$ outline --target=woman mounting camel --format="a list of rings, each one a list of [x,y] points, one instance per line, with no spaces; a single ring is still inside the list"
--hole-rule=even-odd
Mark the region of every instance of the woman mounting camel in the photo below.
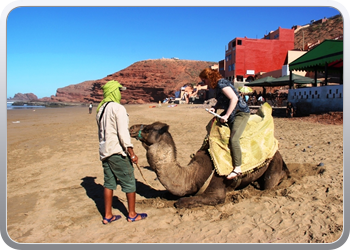
[[[240,138],[245,128],[250,116],[250,110],[247,104],[236,89],[233,83],[223,78],[217,70],[206,68],[199,75],[202,81],[212,89],[216,89],[216,97],[217,103],[209,110],[215,112],[219,109],[224,109],[224,111],[220,114],[222,118],[220,120],[221,123],[227,123],[231,131],[230,138],[230,145],[229,145],[233,161],[233,170],[227,177],[227,179],[234,179],[242,174],[241,166],[242,162],[242,155],[240,143]]]

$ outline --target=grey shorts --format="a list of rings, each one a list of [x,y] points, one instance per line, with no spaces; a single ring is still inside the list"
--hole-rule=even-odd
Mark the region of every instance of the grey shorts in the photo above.
[[[123,192],[127,193],[131,193],[136,191],[136,183],[134,175],[134,168],[128,156],[123,156],[118,154],[114,154],[103,161],[102,165],[104,169],[104,187],[112,190],[116,190],[117,184],[118,179],[121,186]]]

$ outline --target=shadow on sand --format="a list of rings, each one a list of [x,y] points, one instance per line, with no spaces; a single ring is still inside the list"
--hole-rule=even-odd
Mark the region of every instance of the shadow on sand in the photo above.
[[[96,177],[87,176],[81,179],[82,181],[81,185],[86,191],[87,196],[94,201],[97,209],[103,218],[104,215],[104,186],[95,182]],[[163,198],[167,200],[175,200],[179,197],[174,196],[165,190],[156,190],[141,182],[136,181],[136,193],[139,195],[144,197],[148,199],[153,198]],[[119,198],[113,195],[112,206],[115,209],[117,209],[127,217],[128,213],[127,209],[124,204],[121,200],[126,200],[126,196]],[[116,188],[120,188],[119,184]]]

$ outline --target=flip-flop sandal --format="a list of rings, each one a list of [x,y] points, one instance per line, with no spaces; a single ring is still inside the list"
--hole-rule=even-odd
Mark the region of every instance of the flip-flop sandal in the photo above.
[[[136,220],[136,219],[140,214],[141,218],[140,220],[141,220],[145,219],[147,216],[147,214],[146,213],[142,213],[138,214],[138,212],[134,218],[128,217],[130,216],[126,217],[131,221],[128,222],[132,222],[139,221],[139,220]]]
[[[105,218],[104,217],[102,222],[104,225],[106,225],[115,221],[119,220],[121,217],[120,215],[113,215],[110,219]],[[108,222],[106,223],[103,222],[104,220]]]
[[[242,175],[242,172],[238,172],[232,171],[227,177],[227,179],[231,180],[239,177]],[[231,177],[229,176],[233,173],[237,175],[233,177]]]

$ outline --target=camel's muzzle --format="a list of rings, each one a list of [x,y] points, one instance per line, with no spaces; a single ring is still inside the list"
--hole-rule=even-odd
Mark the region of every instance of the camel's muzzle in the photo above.
[[[140,129],[137,131],[136,127],[135,129],[136,125],[131,127],[130,128],[130,136],[136,139],[137,140],[141,140],[142,138],[142,137],[141,133],[144,125],[142,124],[141,123]]]

